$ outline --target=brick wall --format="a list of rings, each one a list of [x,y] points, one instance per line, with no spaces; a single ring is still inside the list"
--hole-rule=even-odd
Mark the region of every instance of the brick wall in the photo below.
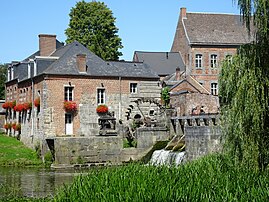
[[[177,116],[181,116],[188,115],[192,114],[192,109],[196,108],[198,111],[203,105],[203,109],[205,113],[218,113],[219,111],[219,100],[218,96],[196,93],[187,93],[183,94],[177,95],[172,95],[170,99],[171,104],[175,109],[177,113]]]

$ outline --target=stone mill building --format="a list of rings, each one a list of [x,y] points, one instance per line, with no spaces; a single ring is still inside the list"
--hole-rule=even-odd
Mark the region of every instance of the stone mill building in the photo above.
[[[82,143],[87,138],[98,136],[100,131],[100,115],[96,112],[98,105],[106,105],[113,124],[110,128],[113,134],[117,134],[117,130],[119,124],[128,125],[130,121],[135,117],[150,117],[157,114],[159,109],[157,105],[160,100],[159,76],[150,69],[147,65],[137,62],[123,62],[105,61],[94,54],[77,41],[64,45],[56,39],[56,35],[39,34],[39,50],[20,62],[12,62],[8,67],[8,79],[6,83],[6,102],[14,104],[7,109],[6,122],[10,124],[16,123],[21,125],[20,140],[32,148],[40,144],[44,151],[49,144],[53,150],[57,149],[53,141],[58,137],[68,138],[69,137],[83,137]],[[75,139],[71,145],[75,144]],[[11,128],[10,133],[13,133]]]

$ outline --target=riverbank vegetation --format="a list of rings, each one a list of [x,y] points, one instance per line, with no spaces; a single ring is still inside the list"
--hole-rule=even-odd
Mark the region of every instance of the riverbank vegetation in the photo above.
[[[125,201],[153,201],[157,202],[170,201],[259,201],[266,201],[269,197],[268,186],[269,176],[269,172],[256,172],[247,167],[233,166],[233,163],[226,157],[222,155],[211,155],[184,165],[177,167],[158,166],[160,167],[132,164],[125,166],[105,168],[100,170],[93,170],[86,176],[81,176],[76,179],[72,185],[64,187],[54,198],[55,201]]]
[[[38,158],[38,156],[35,151],[28,148],[15,138],[6,136],[6,135],[0,133],[0,166],[30,166],[34,167],[39,166],[43,166],[43,165],[42,161]]]

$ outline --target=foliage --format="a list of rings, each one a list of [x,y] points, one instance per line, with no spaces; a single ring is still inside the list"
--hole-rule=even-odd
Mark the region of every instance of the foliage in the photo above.
[[[167,108],[169,106],[170,98],[169,91],[169,87],[164,87],[161,92],[161,98],[164,102],[164,104]]]
[[[34,151],[28,148],[15,138],[6,136],[2,134],[0,134],[0,165],[3,166],[39,166],[43,165],[41,160],[36,158],[36,155]]]
[[[99,113],[107,113],[108,111],[108,107],[105,105],[98,105],[96,109],[96,112]]]
[[[36,98],[34,101],[34,105],[35,107],[39,107],[40,105],[40,97]]]
[[[124,138],[123,141],[123,148],[132,148],[137,146],[137,140],[134,140],[134,139],[130,141],[126,138]]]
[[[269,39],[269,28],[268,23],[269,9],[269,5],[268,1],[262,0],[238,0],[238,4],[240,8],[244,20],[251,34],[255,31],[250,29],[253,21],[255,26],[256,38],[252,44],[245,45],[240,48],[237,56],[233,57],[232,62],[224,62],[221,73],[220,80],[220,95],[223,106],[222,111],[224,123],[223,125],[227,151],[235,157],[235,162],[245,163],[250,166],[264,170],[269,162],[269,108],[268,104],[269,96],[269,49],[268,45]]]
[[[52,153],[49,151],[46,153],[45,152],[44,158],[45,164],[49,166],[53,163],[54,160],[53,157]]]
[[[75,101],[64,101],[64,108],[66,112],[77,112],[77,105]]]
[[[10,101],[6,102],[2,104],[2,108],[7,109],[11,109],[15,107],[16,105],[16,101],[8,102]]]
[[[14,106],[14,111],[20,112],[24,110],[24,104],[16,104],[15,108]]]
[[[5,84],[7,73],[7,64],[0,64],[0,99],[5,99]]]
[[[85,46],[91,51],[100,57],[105,60],[118,60],[122,53],[117,50],[123,48],[121,42],[121,38],[117,35],[118,29],[115,25],[115,19],[111,10],[102,2],[97,2],[93,1],[89,2],[81,1],[77,2],[76,6],[72,8],[69,15],[70,17],[69,27],[65,31],[67,38],[66,43],[70,43],[76,40]]]
[[[267,191],[269,187],[268,183],[269,175],[268,171],[263,173],[258,173],[246,167],[234,167],[226,157],[218,155],[214,155],[201,159],[197,161],[185,164],[179,167],[170,167],[162,166],[158,167],[135,164],[129,164],[126,166],[111,167],[95,170],[91,170],[88,175],[79,176],[72,185],[64,187],[54,198],[55,201],[115,201],[119,202],[122,201],[126,202],[131,201],[153,201],[157,202],[170,201],[267,201],[269,194]]]

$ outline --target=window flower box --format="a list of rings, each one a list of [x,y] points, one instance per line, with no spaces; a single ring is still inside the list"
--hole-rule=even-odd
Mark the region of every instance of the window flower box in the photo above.
[[[2,104],[2,108],[7,109],[11,109],[15,107],[16,105],[16,101],[11,101],[13,102],[6,102]]]
[[[16,126],[17,124],[16,123],[12,123],[12,126],[13,130],[16,130]]]
[[[14,111],[20,112],[24,110],[24,105],[22,104],[18,104],[14,107]]]
[[[76,102],[72,101],[64,101],[64,108],[66,112],[70,112],[73,113],[77,111],[77,106]]]
[[[26,111],[31,109],[32,107],[32,103],[30,102],[25,102],[27,103],[23,103],[23,110],[25,110]]]
[[[39,107],[40,105],[40,97],[36,98],[34,101],[34,105],[35,107]]]
[[[6,123],[5,125],[4,123],[4,128],[7,130],[12,128],[12,124],[10,123]]]
[[[105,105],[98,105],[96,109],[96,112],[99,114],[104,114],[108,112],[108,107]]]

